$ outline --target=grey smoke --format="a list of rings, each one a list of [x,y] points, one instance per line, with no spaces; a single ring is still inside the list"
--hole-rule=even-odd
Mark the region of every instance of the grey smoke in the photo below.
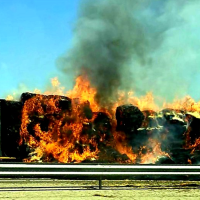
[[[72,73],[75,77],[84,71],[88,76],[93,86],[97,87],[98,92],[96,98],[102,105],[111,102],[116,99],[118,89],[130,90],[134,90],[137,96],[143,95],[148,91],[152,91],[154,95],[170,101],[175,97],[182,97],[188,94],[197,100],[200,96],[199,86],[200,88],[200,69],[199,65],[200,61],[199,53],[200,49],[200,25],[198,22],[200,18],[200,13],[198,9],[200,6],[200,1],[196,0],[176,0],[111,0],[82,0],[77,21],[74,30],[74,36],[71,49],[64,55],[58,59],[58,66],[68,77]]]

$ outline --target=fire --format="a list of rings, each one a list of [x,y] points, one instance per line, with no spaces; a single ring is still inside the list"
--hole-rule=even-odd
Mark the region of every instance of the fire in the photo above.
[[[124,154],[128,156],[129,160],[128,162],[131,163],[135,163],[137,158],[137,154],[133,152],[133,150],[131,146],[127,146],[127,143],[125,134],[122,132],[114,132],[115,146],[116,149],[122,154]]]
[[[90,108],[91,107],[93,112],[99,112],[100,110],[100,106],[96,103],[95,98],[96,93],[96,89],[90,86],[90,83],[86,76],[78,76],[76,79],[76,83],[73,89],[73,90],[67,92],[66,96],[67,96],[72,99],[79,99],[80,103],[87,102],[87,100],[90,104]]]
[[[51,83],[53,87],[57,87],[61,84],[60,83],[57,77],[55,77],[51,79]]]
[[[144,96],[139,98],[135,97],[133,92],[126,93],[119,90],[118,100],[107,109],[98,104],[95,98],[97,93],[96,88],[92,87],[86,75],[76,77],[76,83],[73,90],[64,93],[64,87],[61,87],[58,78],[54,78],[51,80],[53,88],[53,92],[45,92],[48,96],[37,94],[30,98],[24,101],[20,134],[21,135],[20,144],[27,144],[30,149],[29,157],[23,160],[27,162],[53,162],[51,161],[66,163],[88,161],[102,160],[109,155],[109,149],[115,150],[115,158],[119,155],[124,155],[124,159],[118,159],[119,162],[134,163],[155,163],[159,158],[164,156],[170,158],[169,154],[162,150],[161,145],[162,141],[167,140],[167,135],[171,126],[169,122],[164,121],[161,123],[168,123],[169,130],[163,130],[156,120],[160,116],[154,112],[162,109],[156,105],[154,97],[152,93],[148,93]],[[149,139],[141,145],[138,141],[138,147],[133,149],[132,141],[134,137],[139,137],[135,132],[140,126],[133,130],[128,130],[129,136],[122,130],[117,130],[117,122],[115,114],[117,107],[125,104],[131,104],[138,107],[143,113],[144,119],[141,125],[140,134],[143,134],[142,130],[146,129]],[[200,103],[195,103],[191,97],[187,97],[182,100],[177,100],[170,104],[163,103],[162,108],[169,108],[180,111],[184,116],[190,112],[200,112]],[[190,141],[190,128],[183,134],[186,139],[185,149],[200,149],[200,138],[197,138],[192,145]],[[172,112],[172,123],[186,123],[189,125],[190,120],[185,117],[180,119]],[[160,138],[153,137],[159,132]],[[155,125],[152,128],[150,124]],[[48,94],[53,93],[53,95]]]
[[[139,153],[140,158],[141,162],[141,164],[155,163],[160,157],[165,156],[170,157],[168,153],[163,152],[161,149],[161,143],[155,139],[149,138],[148,143],[148,147],[143,146],[141,149],[141,151]],[[144,149],[147,152],[143,153]]]
[[[58,97],[53,97],[49,98],[48,96],[37,95],[29,99],[25,102],[22,115],[21,133],[21,139],[20,144],[24,141],[28,144],[33,151],[30,155],[33,155],[25,161],[44,161],[49,162],[53,160],[58,160],[56,161],[65,163],[72,162],[80,162],[86,159],[93,158],[97,158],[98,148],[97,150],[97,145],[93,139],[94,138],[80,138],[84,120],[88,121],[82,117],[78,106],[73,106],[72,110],[62,113],[58,105],[60,98]],[[47,122],[48,130],[42,130],[40,120],[44,118],[49,121]],[[33,120],[37,121],[32,126],[34,133],[30,134],[28,127]],[[33,119],[35,115],[39,118],[37,119]],[[80,148],[81,148],[82,153],[78,153]],[[91,151],[90,146],[93,146],[92,150]],[[69,112],[72,112],[70,116],[69,117]]]
[[[8,95],[6,98],[6,100],[14,100],[14,97],[12,95]]]

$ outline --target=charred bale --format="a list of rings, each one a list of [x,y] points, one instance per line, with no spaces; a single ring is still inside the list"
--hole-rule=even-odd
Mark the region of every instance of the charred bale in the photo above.
[[[183,148],[183,147],[185,140],[184,134],[186,130],[186,126],[187,124],[185,120],[185,116],[183,112],[172,109],[164,109],[162,112],[163,117],[161,121],[160,119],[160,124],[163,128],[163,133],[165,133],[165,139],[162,143],[162,150],[166,151],[168,150],[173,151],[173,149],[179,148]]]
[[[143,115],[144,115],[144,119],[142,125],[143,128],[149,128],[149,129],[158,127],[159,126],[158,124],[157,117],[157,113],[155,111],[151,110],[144,110],[146,111],[142,111]]]
[[[105,144],[105,140],[108,141],[112,139],[111,129],[112,129],[111,123],[111,119],[110,118],[106,113],[102,112],[97,112],[99,113],[94,113],[95,117],[93,123],[93,132],[95,136],[96,134],[97,140],[98,142],[103,144],[104,142]]]
[[[134,152],[136,152],[138,151],[140,147],[145,146],[147,146],[149,142],[149,139],[156,139],[156,140],[161,142],[162,135],[161,134],[163,130],[162,127],[150,127],[152,128],[146,127],[148,128],[141,128],[137,129],[137,131],[132,137],[129,141],[129,143],[132,147]]]
[[[161,136],[162,138],[161,134],[163,131],[163,127],[159,125],[159,121],[160,115],[156,112],[152,110],[146,110],[141,112],[144,114],[145,118],[143,121],[141,128],[138,129],[138,135],[146,135],[146,139],[150,138],[154,138],[159,140],[160,142]],[[145,133],[147,134],[144,134]]]
[[[189,124],[188,128],[189,132],[190,142],[192,144],[194,144],[196,139],[200,137],[200,115],[196,113],[195,113],[190,112],[186,113],[186,116],[188,120]]]
[[[173,148],[175,149],[171,149],[170,153],[170,157],[172,158],[176,165],[177,164],[189,164],[189,160],[191,159],[191,155],[190,154],[191,150],[186,149],[182,148]]]
[[[146,146],[147,146],[149,142],[149,139],[155,139],[160,142],[162,141],[162,137],[163,127],[158,124],[158,117],[160,117],[157,112],[156,112],[152,110],[146,110],[142,112],[144,116],[144,119],[140,128],[138,128],[136,132],[133,133],[131,138],[129,138],[129,143],[132,147],[135,153],[136,152],[141,148],[139,147]]]
[[[199,165],[200,161],[200,150],[195,150],[193,154],[191,155],[190,160],[192,164],[196,164]]]
[[[116,112],[117,125],[116,130],[118,131],[122,131],[126,133],[127,137],[131,138],[136,131],[137,133],[137,129],[140,128],[144,119],[144,115],[143,114],[138,108],[139,107],[134,106],[130,104],[131,105],[124,105],[117,107]]]
[[[27,152],[21,152],[25,150],[20,149],[20,148],[18,143],[20,138],[21,115],[22,108],[22,104],[21,102],[13,101],[0,100],[0,105],[1,125],[1,144],[2,156],[15,157],[19,158],[19,160],[22,155],[27,155]]]
[[[52,99],[50,98],[58,99],[57,107],[61,109],[61,111],[71,111],[71,99],[65,96],[53,95],[48,95],[47,98]]]

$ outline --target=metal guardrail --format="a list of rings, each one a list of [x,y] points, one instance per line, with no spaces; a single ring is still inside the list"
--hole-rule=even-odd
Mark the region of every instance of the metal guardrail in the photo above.
[[[140,175],[140,176],[147,175],[168,175],[166,176],[173,175],[200,175],[200,165],[129,165],[115,164],[117,165],[105,164],[45,164],[25,163],[21,164],[17,163],[0,163],[0,177],[55,177],[62,176],[66,178],[75,177],[81,177],[85,176],[94,178],[94,177],[98,178],[99,182],[99,189],[102,189],[102,179],[105,177],[120,177]]]

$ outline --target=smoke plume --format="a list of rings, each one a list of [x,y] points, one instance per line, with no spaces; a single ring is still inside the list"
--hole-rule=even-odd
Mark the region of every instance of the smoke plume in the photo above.
[[[200,96],[200,93],[198,89],[200,69],[198,65],[200,61],[199,53],[200,39],[199,35],[200,27],[198,20],[200,16],[198,9],[200,6],[200,2],[196,0],[189,1],[185,0],[174,1],[174,0],[107,0],[82,0],[77,21],[74,30],[74,36],[71,49],[63,56],[58,59],[58,67],[68,75],[72,73],[75,77],[84,71],[87,75],[92,85],[97,88],[97,93],[96,98],[102,104],[106,104],[116,99],[118,89],[129,90],[134,90],[137,96],[143,95],[148,91],[152,91],[156,96],[160,96],[166,100],[170,101],[175,97],[182,97],[188,94],[197,100]]]

